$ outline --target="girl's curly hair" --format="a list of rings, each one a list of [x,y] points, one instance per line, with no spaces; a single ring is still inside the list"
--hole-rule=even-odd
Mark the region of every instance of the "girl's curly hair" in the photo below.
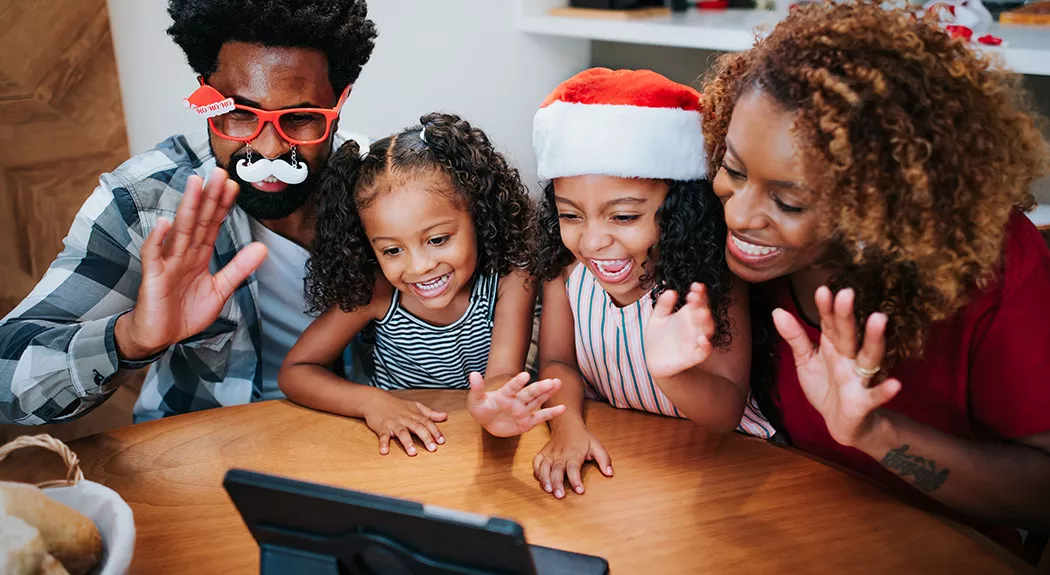
[[[665,290],[675,290],[680,297],[676,309],[683,304],[693,282],[700,282],[706,286],[712,312],[716,322],[716,334],[712,341],[714,345],[724,348],[730,343],[731,324],[728,315],[731,285],[731,276],[727,271],[725,256],[726,227],[721,203],[707,180],[669,181],[669,191],[656,216],[660,230],[658,243],[650,249],[650,257],[656,256],[651,277],[643,277],[643,282],[653,281],[653,302]],[[562,244],[553,182],[547,182],[544,188],[544,197],[539,209],[539,244],[535,262],[534,274],[541,282],[557,279],[565,267],[574,261],[574,255]]]
[[[831,247],[825,258],[833,270],[832,289],[855,288],[858,325],[876,310],[888,314],[886,368],[899,359],[921,356],[929,325],[950,317],[967,303],[972,290],[993,280],[1001,258],[1005,227],[1013,211],[1035,206],[1029,186],[1048,169],[1048,148],[1019,77],[940,29],[933,20],[899,9],[886,9],[874,0],[845,2],[799,6],[765,38],[748,51],[721,57],[705,81],[703,126],[712,178],[722,164],[727,130],[735,104],[743,95],[758,91],[795,113],[794,133],[806,183],[823,218],[821,233]]]
[[[505,275],[515,269],[528,270],[533,269],[535,208],[517,172],[494,147],[484,133],[456,115],[433,113],[420,117],[420,124],[373,143],[363,158],[357,141],[347,141],[333,155],[319,183],[316,232],[307,268],[306,295],[311,313],[319,313],[335,305],[348,312],[371,302],[379,263],[365,232],[360,214],[374,202],[392,178],[440,173],[449,178],[457,195],[449,199],[471,213],[478,250],[478,273]],[[420,137],[425,129],[425,141]]]

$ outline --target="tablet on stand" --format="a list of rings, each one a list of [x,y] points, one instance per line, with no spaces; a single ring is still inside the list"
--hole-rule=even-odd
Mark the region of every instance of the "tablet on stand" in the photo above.
[[[526,541],[523,528],[513,521],[430,506],[409,501],[309,483],[234,468],[226,473],[224,486],[260,547],[261,575],[295,574],[340,575],[603,575],[609,572],[608,561],[598,557],[530,545]]]

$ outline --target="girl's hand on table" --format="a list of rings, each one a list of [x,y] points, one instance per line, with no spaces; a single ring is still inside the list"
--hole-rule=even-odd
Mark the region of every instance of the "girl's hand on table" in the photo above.
[[[447,417],[446,413],[436,411],[419,402],[400,399],[389,393],[381,393],[362,407],[365,423],[379,436],[379,452],[384,455],[388,454],[390,441],[394,438],[400,441],[409,456],[415,456],[417,452],[412,439],[413,435],[419,438],[428,451],[434,452],[439,444],[444,444],[445,440],[435,422],[445,421]]]
[[[564,422],[552,430],[550,440],[536,455],[533,462],[534,474],[545,491],[560,499],[565,496],[564,482],[566,478],[575,492],[582,495],[584,491],[581,471],[585,461],[594,461],[603,475],[612,477],[613,470],[610,457],[602,444],[586,427],[581,420],[578,424]]]

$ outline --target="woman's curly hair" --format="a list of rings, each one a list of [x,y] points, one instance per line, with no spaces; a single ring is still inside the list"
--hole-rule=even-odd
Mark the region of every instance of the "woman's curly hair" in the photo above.
[[[751,50],[721,57],[705,81],[703,126],[712,178],[722,164],[727,130],[735,104],[743,95],[758,91],[795,113],[794,133],[806,183],[823,218],[820,232],[831,246],[824,260],[833,270],[832,289],[855,288],[858,325],[878,310],[889,316],[885,364],[921,355],[929,325],[950,317],[967,303],[971,292],[993,280],[1000,264],[1006,223],[1016,209],[1028,210],[1035,205],[1029,186],[1048,169],[1048,149],[1033,109],[1017,75],[949,35],[930,19],[899,9],[887,10],[872,0],[799,6]]]
[[[358,142],[351,140],[343,144],[332,157],[319,183],[316,232],[307,269],[306,292],[311,313],[319,313],[336,305],[348,312],[371,302],[379,264],[373,248],[368,240],[360,214],[374,202],[386,186],[397,184],[388,178],[423,176],[439,173],[447,175],[456,195],[448,199],[471,213],[478,250],[477,273],[505,275],[516,269],[532,270],[535,247],[535,207],[520,179],[519,174],[493,146],[483,132],[455,115],[432,113],[420,118],[421,124],[407,128],[400,133],[374,142],[363,157]],[[420,137],[425,129],[425,141]]]
[[[712,341],[714,345],[724,348],[731,342],[731,325],[728,315],[732,277],[727,271],[725,256],[726,227],[721,203],[707,180],[669,181],[668,193],[656,216],[659,227],[658,243],[650,249],[650,257],[655,257],[651,276],[642,277],[643,282],[653,281],[653,301],[666,290],[675,290],[679,297],[676,309],[683,304],[693,282],[700,282],[706,286],[712,312],[716,322],[716,334]],[[558,278],[566,266],[574,261],[574,256],[562,243],[553,182],[547,182],[544,188],[544,196],[539,209],[539,244],[535,262],[534,274],[540,281],[549,281]]]

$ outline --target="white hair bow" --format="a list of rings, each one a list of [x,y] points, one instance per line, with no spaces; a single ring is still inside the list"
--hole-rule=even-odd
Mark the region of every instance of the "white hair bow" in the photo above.
[[[338,135],[345,141],[352,140],[358,143],[359,149],[359,156],[362,160],[370,153],[370,140],[366,135],[354,132],[339,132]]]

